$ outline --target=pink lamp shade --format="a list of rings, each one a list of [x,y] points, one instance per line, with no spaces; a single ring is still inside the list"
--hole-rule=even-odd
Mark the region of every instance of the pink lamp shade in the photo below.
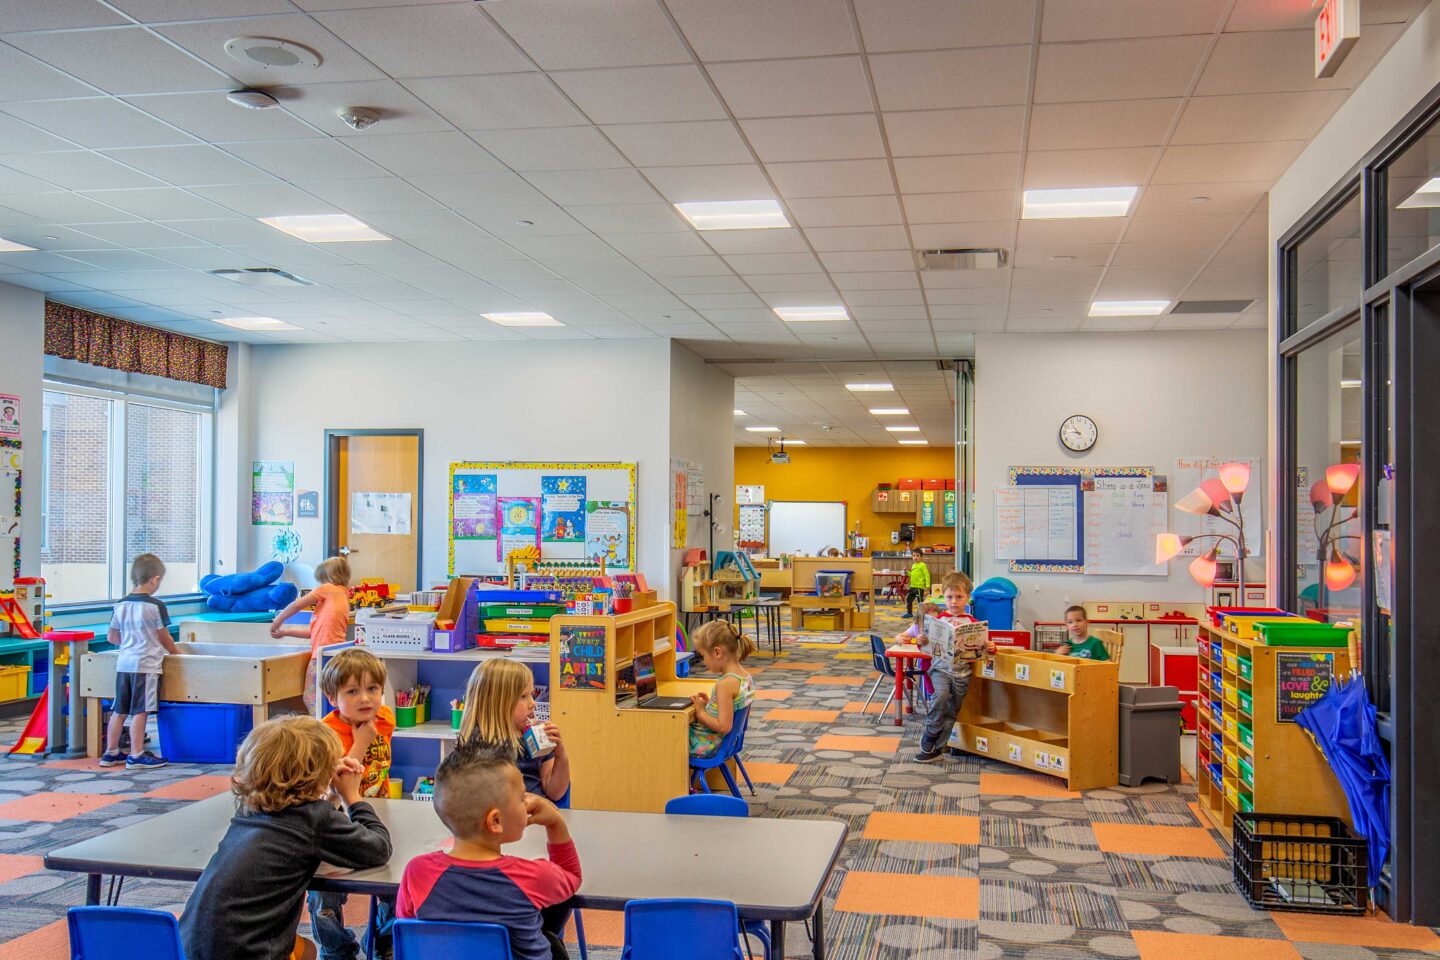
[[[1193,578],[1203,586],[1210,587],[1214,585],[1218,574],[1218,565],[1216,561],[1218,550],[1213,547],[1210,551],[1191,562],[1188,569]]]
[[[1356,483],[1361,468],[1359,463],[1350,463],[1333,465],[1326,468],[1325,481],[1333,497],[1342,497],[1349,493]]]
[[[1224,511],[1228,512],[1234,509],[1234,504],[1230,492],[1225,485],[1219,478],[1209,478],[1202,482],[1201,488],[1212,502],[1214,511],[1217,512]]]
[[[1233,495],[1243,494],[1247,488],[1251,472],[1249,464],[1242,462],[1234,462],[1221,465],[1218,469],[1220,480],[1228,492]]]
[[[1166,532],[1156,536],[1155,564],[1164,564],[1179,554],[1192,539],[1173,533]]]
[[[1324,576],[1326,587],[1332,591],[1341,591],[1347,588],[1355,581],[1357,574],[1355,569],[1351,563],[1337,551],[1332,549],[1331,556],[1325,567]]]
[[[1318,514],[1334,506],[1331,492],[1325,480],[1320,480],[1312,484],[1310,490],[1310,498],[1314,512]]]
[[[1214,503],[1202,487],[1192,491],[1175,504],[1176,509],[1189,513],[1201,516],[1207,515],[1213,511]]]

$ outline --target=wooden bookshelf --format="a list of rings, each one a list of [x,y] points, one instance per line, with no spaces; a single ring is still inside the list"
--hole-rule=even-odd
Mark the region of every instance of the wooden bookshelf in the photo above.
[[[851,607],[843,609],[844,619],[843,630],[869,630],[874,621],[874,591],[873,562],[872,558],[834,557],[795,557],[792,562],[792,588],[791,601],[793,605],[797,596],[815,594],[816,573],[823,571],[848,571],[852,573],[850,583]],[[843,603],[827,607],[822,604],[810,603],[807,609],[842,609]]]
[[[1004,647],[976,662],[969,691],[960,710],[950,746],[1062,779],[1072,791],[1112,786],[1118,782],[1118,664]]]
[[[653,652],[659,695],[673,697],[708,691],[713,681],[680,679],[676,674],[676,609],[674,603],[665,602],[616,616],[556,616],[551,619],[550,668],[550,717],[562,730],[570,757],[572,786],[571,801],[574,808],[638,812],[663,812],[665,801],[688,793],[688,729],[694,709],[642,710],[616,704],[618,671],[632,664],[636,650]],[[562,639],[575,636],[573,628],[592,627],[603,644],[603,677],[595,688],[574,688],[565,686]]]
[[[1235,812],[1332,816],[1350,822],[1346,800],[1338,781],[1307,733],[1295,723],[1278,719],[1280,710],[1294,710],[1295,702],[1282,703],[1281,680],[1289,680],[1297,664],[1304,668],[1308,657],[1321,656],[1335,678],[1348,674],[1352,666],[1346,647],[1268,646],[1259,639],[1245,639],[1202,621],[1198,636],[1197,763],[1197,803],[1228,838]]]

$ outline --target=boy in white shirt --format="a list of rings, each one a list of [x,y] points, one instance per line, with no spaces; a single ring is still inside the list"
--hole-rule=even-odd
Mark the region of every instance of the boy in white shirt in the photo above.
[[[181,653],[168,633],[169,617],[165,604],[155,597],[165,572],[164,564],[156,555],[147,553],[134,558],[130,574],[133,591],[115,605],[108,633],[108,641],[118,649],[116,665],[116,692],[107,729],[106,748],[99,761],[101,767],[125,765],[127,769],[164,767],[168,762],[145,749],[147,715],[158,710],[159,683],[164,655]],[[119,749],[120,736],[128,716],[132,754],[126,756]]]

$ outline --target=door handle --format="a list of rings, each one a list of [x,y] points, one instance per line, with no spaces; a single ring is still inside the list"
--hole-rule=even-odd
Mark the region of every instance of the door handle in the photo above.
[[[339,555],[347,557],[353,553],[358,553],[359,551],[352,548],[348,546],[341,546],[337,551]]]

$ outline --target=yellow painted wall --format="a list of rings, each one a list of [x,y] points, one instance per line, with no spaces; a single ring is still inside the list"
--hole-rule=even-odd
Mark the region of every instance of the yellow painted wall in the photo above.
[[[866,447],[790,447],[791,464],[775,466],[769,462],[769,450],[761,447],[740,447],[735,449],[735,484],[763,484],[767,500],[846,501],[848,527],[853,531],[855,520],[861,520],[861,534],[870,538],[871,550],[890,551],[889,534],[911,518],[902,514],[878,514],[871,512],[872,493],[880,482],[896,483],[900,478],[947,479],[955,477],[953,447],[894,449]],[[953,543],[952,528],[918,528],[918,544]]]

